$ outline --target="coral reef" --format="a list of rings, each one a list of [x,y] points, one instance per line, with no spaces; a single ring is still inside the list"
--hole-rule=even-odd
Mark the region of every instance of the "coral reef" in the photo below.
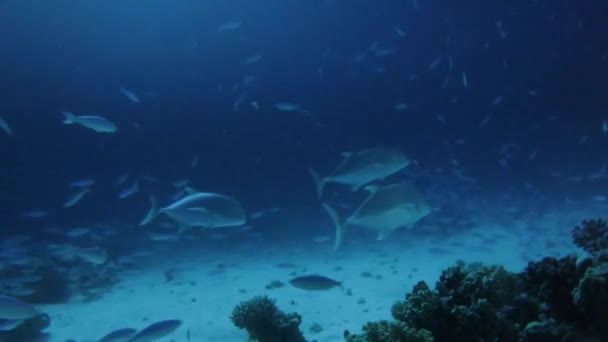
[[[595,220],[584,220],[581,225],[574,228],[572,232],[573,239],[575,244],[586,251],[591,254],[597,254],[602,251],[608,250],[608,222],[601,219]]]
[[[232,322],[239,328],[247,330],[250,341],[263,342],[306,342],[299,328],[301,321],[301,317],[296,313],[287,314],[279,310],[274,301],[265,296],[257,296],[236,306],[233,310],[231,317]]]
[[[344,335],[346,341],[349,342],[433,342],[434,339],[430,331],[422,329],[418,330],[414,329],[402,322],[395,322],[382,321],[378,322],[368,322],[363,328],[363,334],[359,335],[353,335],[346,331]]]
[[[574,228],[573,237],[576,244],[587,251],[592,257],[545,258],[529,264],[522,273],[507,272],[503,267],[460,263],[443,271],[434,291],[424,282],[417,283],[411,292],[406,295],[405,300],[396,302],[392,308],[393,321],[368,322],[359,336],[345,332],[345,340],[349,342],[370,342],[435,341],[439,342],[492,341],[523,341],[527,342],[562,341],[608,341],[608,222],[601,220],[589,220]]]

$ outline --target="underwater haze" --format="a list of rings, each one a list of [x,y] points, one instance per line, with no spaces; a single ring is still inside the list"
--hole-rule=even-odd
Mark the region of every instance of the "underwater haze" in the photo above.
[[[307,1],[183,0],[52,0],[2,0],[0,6],[0,236],[0,341],[243,341],[263,338],[237,324],[232,307],[254,296],[267,295],[286,311],[302,314],[300,329],[307,341],[345,341],[344,330],[359,333],[366,322],[391,318],[391,305],[420,280],[434,285],[445,268],[461,262],[496,265],[514,273],[545,257],[559,258],[587,255],[571,237],[571,229],[585,220],[604,217],[608,208],[608,105],[605,97],[608,68],[608,2],[597,0],[583,1],[311,0]],[[123,327],[115,340],[100,338]],[[27,321],[37,321],[37,328],[24,328]]]

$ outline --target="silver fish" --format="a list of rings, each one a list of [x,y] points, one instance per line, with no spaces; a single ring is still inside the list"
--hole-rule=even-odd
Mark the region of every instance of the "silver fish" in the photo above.
[[[221,32],[234,31],[240,28],[242,24],[240,21],[228,21],[226,22],[225,22],[218,27],[218,31]]]
[[[413,186],[407,183],[400,183],[381,187],[371,185],[366,187],[370,194],[354,213],[344,220],[340,219],[337,212],[330,206],[324,203],[323,206],[326,211],[332,220],[336,228],[336,235],[334,245],[334,249],[338,249],[342,244],[346,227],[351,226],[359,226],[374,231],[378,233],[378,240],[382,240],[393,231],[400,227],[411,227],[417,222],[432,212],[430,206],[422,199]]]
[[[112,133],[117,131],[118,129],[116,125],[108,120],[102,117],[98,116],[91,116],[85,115],[81,116],[77,116],[70,112],[61,112],[65,116],[63,123],[66,125],[74,124],[78,124],[82,126],[93,130],[100,133]]]
[[[1,117],[0,118],[0,127],[5,133],[9,135],[13,135],[13,131],[12,130],[6,121]]]
[[[279,102],[275,103],[275,108],[281,111],[292,111],[300,113],[306,115],[312,115],[312,113],[301,106],[300,105],[288,102]]]
[[[183,227],[193,227],[197,226],[211,228],[243,225],[246,221],[246,217],[244,209],[238,201],[230,197],[221,194],[202,192],[197,192],[186,196],[170,205],[159,210],[159,214],[165,214],[177,222]]]
[[[324,186],[328,183],[336,183],[350,185],[354,191],[373,181],[384,178],[393,174],[408,166],[411,163],[407,156],[397,149],[386,147],[377,147],[362,150],[355,152],[346,152],[341,155],[345,158],[339,166],[328,176],[321,180],[318,174],[312,169],[308,169],[316,183],[318,197],[322,197]]]
[[[136,103],[140,103],[140,99],[139,98],[134,92],[130,91],[123,87],[121,87],[120,90],[120,92],[128,98],[131,102]]]
[[[151,222],[154,218],[157,210],[157,201],[155,197],[150,195],[149,200],[150,204],[150,208],[146,214],[142,219],[139,224],[141,226],[146,225]]]
[[[73,206],[79,202],[90,190],[89,188],[84,188],[79,191],[70,195],[64,203],[63,208],[68,208]]]

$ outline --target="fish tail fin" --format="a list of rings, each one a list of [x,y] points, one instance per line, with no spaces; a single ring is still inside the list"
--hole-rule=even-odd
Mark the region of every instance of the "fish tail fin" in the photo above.
[[[325,181],[321,179],[319,175],[314,169],[310,168],[307,169],[309,173],[312,177],[315,183],[316,187],[317,194],[319,199],[321,198],[323,193],[323,189]]]
[[[75,123],[75,119],[76,119],[75,115],[70,112],[62,112],[62,113],[64,116],[63,124],[67,125]]]
[[[324,209],[332,221],[334,225],[336,230],[335,235],[334,246],[334,250],[338,250],[341,247],[344,236],[344,224],[340,220],[339,216],[336,210],[324,202],[322,205]]]

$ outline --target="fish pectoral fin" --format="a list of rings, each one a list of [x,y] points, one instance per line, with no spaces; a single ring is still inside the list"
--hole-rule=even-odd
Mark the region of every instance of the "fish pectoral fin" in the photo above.
[[[319,199],[322,197],[325,180],[320,178],[319,174],[313,169],[312,168],[308,168],[309,173],[312,177],[315,183],[316,187],[317,194]]]

